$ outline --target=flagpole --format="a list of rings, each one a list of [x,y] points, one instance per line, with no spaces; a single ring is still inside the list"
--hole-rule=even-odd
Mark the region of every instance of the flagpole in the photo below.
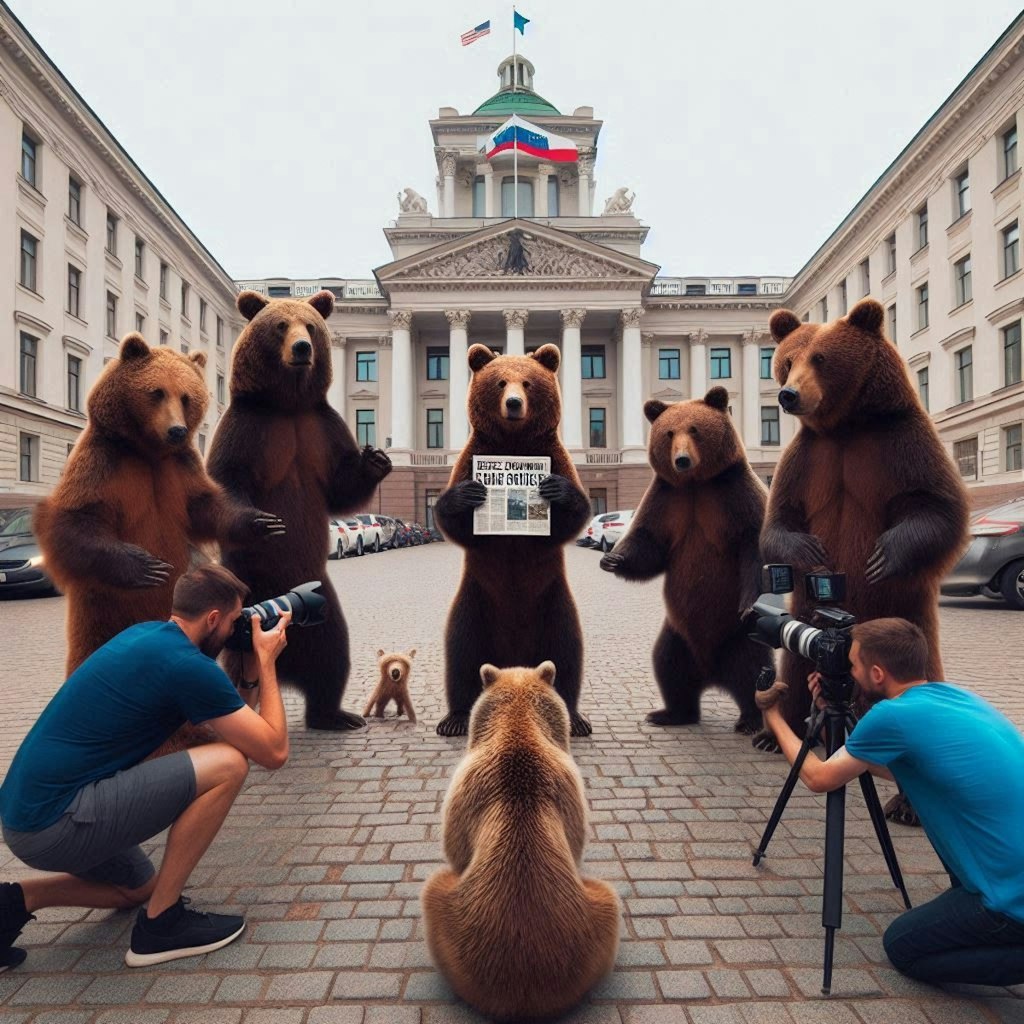
[[[513,93],[517,92],[516,40],[516,31],[515,22],[516,8],[514,3],[513,5],[513,62],[512,67]]]
[[[514,218],[518,220],[518,127],[515,121],[515,115],[513,111],[513,142],[514,164]],[[517,91],[516,29],[516,11],[515,4],[513,4],[513,61],[511,70],[513,83],[513,93]]]

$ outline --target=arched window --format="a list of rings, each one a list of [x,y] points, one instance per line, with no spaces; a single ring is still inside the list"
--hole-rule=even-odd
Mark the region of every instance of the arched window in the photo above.
[[[534,205],[533,182],[520,179],[518,183],[518,211],[517,211],[514,196],[515,180],[513,176],[507,176],[502,179],[501,194],[502,216],[510,218],[516,216],[516,211],[519,217],[534,217]]]
[[[480,175],[474,178],[472,200],[472,217],[484,217],[486,208],[485,191],[485,181],[484,176]]]
[[[547,200],[548,216],[557,218],[560,214],[559,207],[559,183],[557,175],[549,175],[547,181]]]

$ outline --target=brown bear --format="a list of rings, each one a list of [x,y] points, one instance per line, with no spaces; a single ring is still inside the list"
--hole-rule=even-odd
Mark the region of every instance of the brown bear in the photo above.
[[[472,709],[467,755],[455,770],[443,807],[443,849],[450,866],[429,877],[422,892],[424,929],[429,951],[456,994],[489,1019],[507,1020],[553,1017],[570,1009],[613,968],[618,945],[620,910],[618,897],[609,883],[582,877],[580,871],[587,830],[587,806],[581,773],[569,753],[570,722],[565,704],[554,689],[555,667],[549,660],[537,667],[500,670],[489,664],[479,669],[484,691]]]
[[[418,721],[410,697],[408,687],[412,661],[417,651],[413,648],[407,654],[395,653],[387,653],[382,649],[378,649],[377,654],[380,672],[379,682],[367,702],[363,713],[363,717],[369,717],[373,708],[376,717],[384,718],[387,706],[393,700],[396,705],[397,717],[406,714],[410,722],[414,724]]]
[[[791,611],[802,618],[811,612],[799,575],[821,566],[847,575],[847,596],[842,606],[862,621],[888,616],[906,618],[924,629],[929,645],[929,679],[944,679],[938,627],[938,585],[966,545],[969,505],[966,491],[910,381],[899,351],[883,334],[884,309],[876,300],[859,301],[846,316],[827,324],[802,323],[790,310],[775,311],[769,324],[778,345],[773,363],[782,410],[800,420],[801,428],[781,456],[772,484],[760,543],[764,562],[792,564],[798,576]],[[781,675],[790,685],[784,712],[788,723],[800,733],[811,702],[805,682],[812,663],[784,651]]]
[[[230,384],[231,402],[217,429],[208,458],[208,471],[233,497],[271,510],[285,522],[287,533],[262,546],[233,549],[224,555],[224,564],[249,586],[252,601],[267,600],[311,580],[320,580],[328,606],[327,621],[292,638],[276,665],[279,678],[299,688],[306,697],[306,725],[315,729],[352,729],[365,725],[364,719],[339,708],[350,669],[348,631],[337,596],[327,576],[324,526],[329,516],[345,516],[364,506],[392,466],[385,452],[368,446],[360,450],[347,425],[326,400],[332,377],[330,335],[325,320],[333,310],[333,295],[325,289],[307,300],[273,300],[251,291],[240,292],[236,306],[248,322],[233,348]],[[226,659],[228,671],[237,682],[241,674],[241,656],[230,653]]]
[[[48,571],[68,597],[67,673],[71,673],[91,653],[122,630],[141,621],[165,619],[170,615],[174,582],[190,565],[190,545],[215,540],[231,543],[253,543],[284,532],[280,519],[229,499],[207,475],[193,439],[207,409],[208,393],[202,372],[207,357],[199,351],[186,356],[165,347],[151,349],[140,334],[132,332],[121,341],[118,358],[107,364],[91,390],[87,402],[88,422],[54,491],[36,507],[34,525]]]
[[[453,470],[447,487],[435,504],[435,519],[445,536],[466,549],[462,579],[450,610],[446,630],[446,689],[449,714],[436,726],[439,736],[466,735],[470,710],[480,692],[479,665],[490,661],[502,667],[551,659],[559,669],[558,691],[570,711],[573,736],[590,735],[591,725],[577,710],[583,669],[582,636],[577,610],[566,580],[563,546],[579,534],[592,512],[568,453],[558,438],[561,405],[557,376],[559,349],[549,344],[526,356],[498,356],[482,344],[470,347],[467,360],[473,373],[467,400],[471,434]],[[551,525],[550,537],[474,535],[473,510],[485,502],[486,486],[471,479],[474,456],[550,456],[552,473],[539,484],[540,495],[550,503]]]
[[[651,399],[643,409],[652,426],[649,439],[649,460],[655,475],[624,537],[600,561],[601,568],[627,580],[647,580],[665,572],[664,597],[667,616],[653,651],[654,673],[665,707],[646,716],[656,726],[698,723],[702,690],[715,684],[727,690],[741,708],[735,731],[753,733],[763,724],[754,699],[759,670],[772,664],[771,650],[750,640],[740,618],[756,601],[760,572],[758,544],[767,493],[748,465],[745,452],[728,412],[729,395],[723,387],[713,387],[703,399],[670,404]]]

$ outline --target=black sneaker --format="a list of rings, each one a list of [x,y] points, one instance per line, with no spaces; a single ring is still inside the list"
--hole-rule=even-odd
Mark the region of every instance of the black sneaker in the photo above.
[[[244,918],[240,916],[203,913],[187,909],[190,899],[181,896],[177,903],[153,919],[148,919],[145,907],[139,910],[125,961],[128,967],[142,967],[214,951],[227,945],[240,936],[245,927]]]
[[[28,912],[25,906],[23,892],[20,885],[16,883],[0,883],[0,973],[18,966],[26,959],[25,950],[13,946],[13,943],[23,928],[35,916]]]

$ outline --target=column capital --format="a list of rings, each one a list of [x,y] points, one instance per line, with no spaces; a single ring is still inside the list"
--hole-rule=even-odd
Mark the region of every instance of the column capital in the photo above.
[[[412,311],[402,310],[388,310],[388,316],[391,327],[408,330],[411,329],[413,316]]]
[[[755,345],[759,346],[766,343],[770,340],[770,333],[765,327],[751,327],[743,336],[742,341],[744,345]]]
[[[453,177],[456,171],[457,151],[451,150],[444,150],[441,152],[440,163],[441,169],[443,177]]]
[[[638,327],[643,313],[642,307],[628,307],[620,310],[619,318],[623,328]]]
[[[708,334],[706,330],[702,328],[698,328],[697,330],[690,332],[690,340],[691,344],[702,345],[706,344],[708,339]]]
[[[451,328],[456,328],[467,329],[471,318],[471,310],[444,310],[444,314]]]
[[[525,328],[528,321],[529,311],[518,309],[503,310],[504,320],[507,328]]]
[[[555,173],[555,166],[549,163],[540,163],[537,167],[537,172],[539,176],[546,177]]]
[[[642,333],[641,338],[642,348],[649,348],[653,347],[657,340],[657,336],[652,333]]]
[[[573,308],[569,309],[564,309],[560,311],[561,320],[563,327],[573,327],[577,328],[581,327],[587,313],[586,309]]]
[[[578,148],[578,168],[579,174],[588,176],[593,172],[596,152],[594,147],[583,146]]]
[[[346,347],[348,339],[344,335],[335,332],[331,334],[332,347],[343,349]]]

